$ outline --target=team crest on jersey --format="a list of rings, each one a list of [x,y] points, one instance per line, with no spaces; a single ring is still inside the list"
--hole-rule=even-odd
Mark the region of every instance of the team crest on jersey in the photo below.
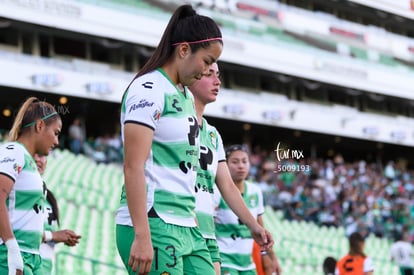
[[[19,166],[16,162],[13,166],[14,171],[19,174],[21,172],[22,168],[23,167]]]
[[[160,119],[161,114],[159,110],[155,110],[155,112],[153,114],[153,118],[156,122],[157,121]]]
[[[211,143],[216,150],[217,148],[217,137],[214,131],[210,131],[209,134],[209,135],[211,139]]]
[[[250,195],[249,202],[251,207],[252,207],[256,206],[256,199],[254,195],[252,195],[251,197]]]

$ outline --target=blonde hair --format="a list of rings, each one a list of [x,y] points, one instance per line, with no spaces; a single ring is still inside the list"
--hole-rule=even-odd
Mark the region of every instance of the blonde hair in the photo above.
[[[11,129],[9,133],[9,141],[16,141],[25,131],[29,131],[30,127],[36,124],[36,121],[40,119],[45,121],[47,125],[56,120],[60,118],[54,107],[49,102],[41,101],[35,97],[30,97],[24,101],[19,110],[15,118]]]

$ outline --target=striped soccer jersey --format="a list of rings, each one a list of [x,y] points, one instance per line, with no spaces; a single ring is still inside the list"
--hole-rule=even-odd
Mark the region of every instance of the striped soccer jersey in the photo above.
[[[45,203],[44,224],[44,230],[53,232],[58,230],[58,226],[56,218],[51,206],[49,202],[46,199]],[[53,242],[50,242],[46,243],[41,243],[40,248],[40,254],[42,258],[42,260],[48,260],[52,261],[54,257],[54,249],[55,243]]]
[[[214,216],[215,209],[214,194],[214,187],[217,168],[220,161],[225,161],[225,154],[221,137],[215,127],[209,125],[207,121],[203,117],[203,122],[200,128],[200,156],[195,190],[196,192],[196,214],[199,228],[204,238],[211,239],[215,239]]]
[[[9,217],[13,232],[18,243],[21,251],[34,254],[39,254],[39,248],[42,238],[43,231],[44,211],[43,213],[45,199],[43,187],[43,182],[33,158],[26,149],[23,144],[16,142],[9,142],[0,146],[0,173],[5,175],[12,179],[14,183],[6,202]],[[0,244],[4,243],[0,238]]]
[[[256,269],[252,259],[253,239],[247,226],[243,224],[225,202],[222,198],[220,198],[218,207],[215,218],[216,235],[222,261],[222,267],[226,267],[242,271]],[[264,213],[263,198],[261,190],[257,185],[244,181],[244,191],[242,197],[252,215],[256,218]]]
[[[145,164],[145,172],[147,188],[147,212],[152,208],[164,222],[177,225],[191,227],[196,226],[195,217],[195,184],[199,153],[199,129],[195,112],[193,95],[186,89],[182,93],[161,68],[157,69],[134,80],[128,89],[122,103],[121,112],[121,118],[122,138],[124,139],[123,126],[127,123],[135,123],[146,126],[154,130],[154,134],[150,154]],[[123,186],[120,205],[116,218],[117,224],[133,226],[126,202],[125,186]]]

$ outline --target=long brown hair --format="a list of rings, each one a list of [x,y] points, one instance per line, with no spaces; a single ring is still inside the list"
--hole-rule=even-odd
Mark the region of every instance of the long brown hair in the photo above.
[[[50,125],[50,124],[60,118],[54,107],[49,102],[41,101],[35,97],[30,97],[24,101],[19,110],[16,116],[9,134],[9,141],[16,141],[24,132],[29,131],[31,127],[35,124],[37,120],[41,119],[45,121],[46,125]]]
[[[356,232],[355,232],[351,234],[349,238],[349,244],[350,248],[349,253],[350,255],[366,257],[366,256],[363,250],[362,244],[364,243],[364,239],[362,235],[360,233]]]

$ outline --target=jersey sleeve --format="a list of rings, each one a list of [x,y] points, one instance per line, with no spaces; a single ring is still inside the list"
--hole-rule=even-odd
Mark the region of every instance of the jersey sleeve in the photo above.
[[[213,201],[215,209],[217,209],[220,203],[221,198],[221,194],[216,184],[214,184],[213,189],[214,189],[213,196]]]
[[[220,134],[217,130],[217,138],[218,148],[218,152],[217,156],[218,162],[226,161],[225,152],[222,139]]]
[[[6,143],[0,147],[0,173],[10,178],[14,182],[21,171],[24,165],[24,153],[18,144],[12,143]]]
[[[154,130],[156,129],[158,121],[163,111],[164,105],[164,97],[162,91],[157,90],[157,85],[152,82],[150,83],[153,85],[149,85],[147,80],[145,76],[144,77],[136,79],[131,85],[128,90],[127,98],[124,103],[125,111],[124,124],[129,123],[135,123],[139,124],[144,125]]]
[[[367,257],[364,262],[364,268],[363,266],[364,270],[362,271],[367,272],[374,271],[374,267],[372,259],[369,257]]]
[[[258,207],[258,215],[260,215],[264,214],[265,210],[264,212],[264,203],[262,190],[256,185],[256,186],[258,190],[258,198],[259,202]]]

